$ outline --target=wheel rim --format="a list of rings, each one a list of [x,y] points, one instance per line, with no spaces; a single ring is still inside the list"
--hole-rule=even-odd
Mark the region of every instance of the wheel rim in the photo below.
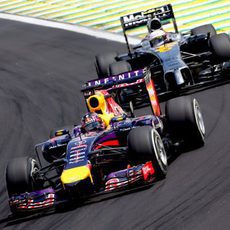
[[[194,113],[197,126],[200,133],[203,139],[204,139],[205,131],[205,129],[203,117],[198,103],[196,99],[193,100]]]
[[[156,130],[153,129],[152,133],[153,145],[154,150],[158,163],[160,167],[163,172],[166,172],[167,164],[167,158],[166,151],[165,151],[163,143],[160,136],[159,135]]]
[[[33,189],[35,188],[36,180],[35,175],[38,170],[39,172],[39,168],[37,164],[35,159],[31,159],[31,167],[30,176],[31,188]]]
[[[31,161],[31,168],[30,175],[32,178],[34,174],[37,170],[38,172],[38,167],[36,162],[33,158]]]

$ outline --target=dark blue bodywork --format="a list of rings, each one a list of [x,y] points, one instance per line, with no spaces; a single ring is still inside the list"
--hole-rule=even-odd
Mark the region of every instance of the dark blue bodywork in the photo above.
[[[105,146],[100,146],[109,141],[118,140],[120,146],[127,146],[127,136],[130,131],[134,128],[141,126],[151,126],[157,129],[158,132],[161,133],[163,128],[162,121],[157,117],[152,115],[148,115],[135,118],[124,118],[120,121],[111,121],[110,127],[103,131],[86,133],[82,132],[79,126],[74,127],[69,134],[64,135],[53,138],[46,141],[43,146],[43,155],[47,154],[52,153],[55,148],[59,151],[59,149],[63,147],[66,149],[65,156],[66,160],[65,169],[68,169],[85,165],[88,163],[88,154],[93,151],[99,147],[107,147],[107,143]]]

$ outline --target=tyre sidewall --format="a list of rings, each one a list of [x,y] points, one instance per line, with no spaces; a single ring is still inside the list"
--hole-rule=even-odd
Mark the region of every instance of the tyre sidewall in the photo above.
[[[23,157],[19,158],[16,158],[11,161],[8,165],[6,169],[6,178],[7,188],[9,196],[13,194],[18,194],[32,191],[34,186],[33,185],[34,183],[32,178],[32,174],[36,166],[37,167],[38,167],[36,162],[33,158],[27,157]]]
[[[166,103],[166,115],[169,129],[172,134],[175,138],[183,139],[186,146],[190,146],[197,147],[202,146],[204,143],[205,129],[204,125],[203,118],[198,101],[194,98],[188,97],[179,97],[181,98],[172,99]]]
[[[166,175],[167,171],[167,157],[161,137],[157,131],[153,128],[150,126],[143,126],[145,127],[140,127],[136,128],[130,132],[130,134],[128,137],[128,156],[131,161],[138,161],[144,163],[148,161],[152,161],[154,169],[155,169],[157,177],[161,177]],[[159,144],[162,149],[162,153],[164,156],[164,160],[162,161],[160,156],[162,156],[163,155],[159,155]]]

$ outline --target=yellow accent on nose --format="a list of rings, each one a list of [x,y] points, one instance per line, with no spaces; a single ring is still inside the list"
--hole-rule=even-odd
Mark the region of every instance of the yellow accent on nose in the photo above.
[[[79,167],[74,168],[63,170],[63,171],[61,175],[61,180],[63,184],[68,184],[83,180],[90,178],[92,184],[93,182],[92,176],[90,170],[88,166],[81,166]]]
[[[171,42],[166,44],[165,44],[158,47],[157,50],[157,51],[162,52],[166,52],[172,49],[173,47],[176,43],[177,42]]]

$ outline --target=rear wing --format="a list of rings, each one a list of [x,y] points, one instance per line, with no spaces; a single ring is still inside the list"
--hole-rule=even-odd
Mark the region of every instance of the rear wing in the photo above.
[[[120,88],[124,86],[124,84],[128,84],[133,83],[138,80],[143,78],[145,75],[146,69],[142,69],[138,70],[124,73],[118,75],[112,76],[106,78],[100,79],[91,80],[87,82],[82,86],[82,90],[81,90],[84,94],[92,90],[99,89],[105,89]]]
[[[132,87],[133,85],[144,84],[148,93],[149,99],[151,105],[152,111],[156,116],[160,116],[161,113],[157,95],[155,88],[153,79],[152,79],[150,70],[146,68],[138,70],[129,72],[128,72],[113,76],[102,79],[98,79],[89,81],[85,83],[82,87],[82,91],[85,98],[87,98],[95,94],[95,90],[107,90],[108,92],[124,88]]]
[[[126,32],[128,30],[136,28],[145,25],[147,25],[148,20],[154,18],[158,18],[162,23],[163,24],[170,23],[170,19],[172,20],[174,27],[176,33],[178,33],[178,29],[171,3],[163,6],[153,8],[143,11],[137,12],[120,17],[121,24],[123,31],[129,54],[131,50]]]

